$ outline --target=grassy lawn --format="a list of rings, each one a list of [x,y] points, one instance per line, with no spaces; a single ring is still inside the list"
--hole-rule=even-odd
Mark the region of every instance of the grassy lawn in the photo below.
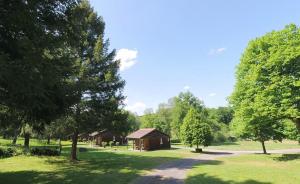
[[[213,144],[214,145],[207,147],[211,149],[228,150],[261,150],[262,148],[261,144],[260,142],[252,141],[240,141],[236,142],[229,142],[227,143]],[[297,141],[294,141],[286,140],[281,143],[281,142],[268,141],[265,143],[266,147],[267,150],[286,149],[300,148],[300,146]]]
[[[214,143],[210,146],[206,148],[208,149],[225,150],[262,150],[262,147],[260,142],[252,141],[238,141],[236,142],[232,142],[218,143]],[[281,142],[268,141],[265,143],[267,151],[268,150],[287,149],[291,149],[298,148],[299,150],[300,146],[299,143],[297,141],[283,140],[285,141]],[[182,147],[189,148],[179,143],[173,145],[176,147]]]
[[[35,156],[24,155],[0,159],[0,183],[18,184],[21,183],[25,184],[29,183],[44,184],[68,183],[72,184],[91,183],[112,183],[116,184],[127,183],[139,176],[144,174],[156,166],[166,162],[186,157],[192,157],[198,154],[194,153],[187,149],[176,149],[142,152],[129,150],[132,146],[120,146],[101,148],[97,147],[92,149],[89,144],[83,143],[79,143],[79,147],[87,148],[85,152],[80,152],[78,156],[80,161],[75,163],[71,163],[68,158],[69,156],[71,143],[67,141],[63,141],[63,155],[55,157]],[[252,179],[265,182],[269,182],[268,178],[272,175],[277,175],[271,177],[270,181],[285,181],[284,178],[287,177],[292,181],[299,178],[295,173],[300,171],[300,159],[297,155],[291,158],[279,155],[264,156],[262,155],[252,155],[250,156],[243,156],[235,158],[228,158],[195,168],[190,174],[188,179],[188,183],[200,183],[197,181],[206,181],[202,183],[218,183],[225,184],[229,183],[240,184],[264,184],[252,182],[245,183],[245,181]],[[224,149],[247,150],[261,149],[259,143],[246,141],[232,143],[226,143],[222,145],[216,145],[209,147],[216,149]],[[288,141],[283,143],[267,143],[267,148],[272,149],[299,148],[300,147],[296,142]],[[45,140],[30,139],[30,144],[32,147],[37,146],[47,146]],[[11,140],[0,139],[0,147],[10,146]],[[57,146],[56,142],[52,141],[50,146]],[[23,145],[23,140],[19,139],[18,144]],[[232,178],[236,178],[235,182],[231,182]],[[184,147],[181,145],[175,145],[178,147]]]
[[[193,156],[196,154],[183,149],[177,149],[142,152],[128,150],[126,146],[121,146],[110,148],[90,148],[90,145],[84,143],[80,143],[79,147],[83,147],[88,148],[86,152],[79,153],[79,157],[80,161],[76,163],[72,163],[68,160],[70,149],[70,142],[63,142],[63,152],[62,156],[54,157],[22,156],[0,159],[0,183],[18,184],[21,183],[25,184],[30,183],[43,184],[70,183],[74,184],[89,183],[112,183],[116,184],[127,183],[140,175],[144,174],[152,168],[163,163],[180,158]],[[37,146],[45,146],[45,141],[31,140],[32,145]],[[0,145],[5,146],[9,145],[11,141],[4,140],[0,140]]]
[[[255,155],[245,155],[234,157],[228,157],[222,158],[216,161],[211,161],[206,164],[202,164],[197,166],[190,171],[186,180],[186,184],[196,184],[200,183],[207,184],[284,184],[294,184],[299,183],[300,179],[300,154],[293,154],[285,155],[277,154],[267,155],[257,154]]]

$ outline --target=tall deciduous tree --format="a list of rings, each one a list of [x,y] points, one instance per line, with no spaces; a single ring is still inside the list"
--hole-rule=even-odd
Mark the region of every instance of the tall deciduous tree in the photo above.
[[[280,140],[282,137],[282,132],[277,130],[282,126],[281,123],[283,119],[290,119],[294,121],[300,130],[300,71],[300,29],[294,25],[290,25],[280,31],[274,31],[249,42],[248,46],[242,56],[241,61],[237,68],[236,77],[237,80],[234,91],[230,99],[235,112],[234,115],[233,126],[236,130],[245,132],[252,137],[262,142],[269,139]]]
[[[79,131],[84,131],[91,130],[97,127],[102,128],[110,127],[117,111],[118,111],[123,99],[122,90],[125,83],[120,77],[119,72],[119,61],[115,61],[115,49],[111,53],[108,48],[109,44],[108,40],[104,40],[104,32],[105,24],[102,18],[98,16],[90,6],[89,1],[83,1],[70,12],[68,19],[71,25],[71,33],[74,37],[74,40],[72,49],[77,60],[76,66],[78,73],[73,80],[74,85],[78,102],[71,108],[71,116],[74,118],[72,143],[71,156],[72,161],[77,159],[77,143]]]

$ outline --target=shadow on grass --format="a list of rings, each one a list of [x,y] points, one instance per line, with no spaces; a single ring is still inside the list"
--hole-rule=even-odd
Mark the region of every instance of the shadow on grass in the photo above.
[[[197,159],[189,158],[186,158],[182,159],[167,163],[162,165],[155,169],[155,173],[141,177],[138,178],[131,183],[136,184],[180,184],[184,183],[184,173],[186,172],[181,172],[182,170],[191,169],[196,165],[202,163],[206,165],[219,165],[223,163],[222,161],[214,160]]]
[[[210,146],[222,146],[235,145],[240,145],[236,142],[220,142],[216,143],[217,142],[211,144],[213,145]]]
[[[275,161],[290,161],[300,159],[300,154],[283,154],[282,156],[274,158]]]
[[[202,151],[204,152],[200,152],[204,154],[215,155],[231,155],[234,153],[226,152],[221,152],[217,151],[219,152],[209,151]]]
[[[185,183],[190,184],[197,184],[201,183],[206,184],[272,184],[269,182],[264,182],[253,180],[248,180],[240,182],[235,181],[231,180],[229,180],[225,181],[219,178],[211,176],[209,176],[205,174],[197,174],[199,175],[188,177],[185,181]]]
[[[25,184],[29,184],[33,183],[38,184],[81,184],[85,183],[94,184],[94,183],[101,184],[111,183],[116,184],[127,183],[141,175],[143,170],[149,170],[156,166],[168,161],[175,160],[175,158],[167,157],[166,156],[156,157],[138,155],[124,154],[119,154],[111,152],[102,152],[97,150],[89,149],[90,151],[78,154],[81,161],[73,163],[63,156],[58,159],[53,159],[50,157],[46,157],[45,167],[50,169],[50,171],[35,170],[7,172],[0,172],[0,183],[18,184],[20,183]],[[29,169],[30,165],[28,165]]]

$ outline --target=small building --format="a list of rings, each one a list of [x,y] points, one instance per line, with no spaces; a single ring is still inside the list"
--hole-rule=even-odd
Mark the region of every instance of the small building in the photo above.
[[[88,133],[82,133],[78,135],[78,137],[79,141],[84,142],[85,142],[89,141],[90,137]]]
[[[119,144],[123,144],[123,139],[121,135],[115,134],[108,130],[103,130],[101,131],[96,131],[90,134],[89,133],[90,139],[91,141],[95,141],[95,144],[100,146],[104,146],[103,143],[106,143],[107,146],[109,143],[110,142],[114,142],[114,143],[118,142]]]
[[[165,149],[169,149],[170,147],[170,136],[154,128],[143,128],[145,129],[140,129],[127,136],[127,137],[129,140],[133,140],[133,149],[136,150],[148,150]]]

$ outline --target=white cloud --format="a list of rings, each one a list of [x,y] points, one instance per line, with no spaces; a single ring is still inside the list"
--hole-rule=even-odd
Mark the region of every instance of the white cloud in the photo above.
[[[210,93],[209,96],[212,97],[216,96],[218,94],[214,93]]]
[[[145,109],[146,109],[146,104],[145,104],[142,102],[137,102],[132,105],[127,105],[125,108],[125,109],[134,113],[138,113],[136,114],[141,115],[143,114]]]
[[[123,71],[130,68],[131,67],[136,64],[137,61],[136,60],[138,52],[137,50],[132,50],[124,48],[121,49],[117,51],[115,59],[118,60],[120,60],[120,70]]]
[[[187,85],[186,87],[185,85],[183,89],[186,91],[188,91],[190,88],[191,87]]]
[[[211,55],[217,55],[222,53],[226,51],[226,48],[222,47],[223,48],[211,49],[208,54]]]

